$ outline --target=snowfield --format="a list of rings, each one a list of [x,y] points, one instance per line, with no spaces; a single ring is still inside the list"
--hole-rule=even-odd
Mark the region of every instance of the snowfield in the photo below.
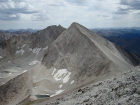
[[[56,71],[55,67],[54,70],[52,74],[55,80],[58,81],[62,80],[64,82],[62,83],[67,83],[68,82],[70,78],[71,72],[68,72],[67,69],[61,69],[57,70],[57,71],[54,75],[55,70]]]

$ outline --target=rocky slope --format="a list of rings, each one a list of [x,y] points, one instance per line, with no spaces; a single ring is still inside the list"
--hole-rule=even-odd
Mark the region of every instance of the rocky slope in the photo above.
[[[136,55],[130,52],[123,49],[118,46],[95,34],[86,28],[77,23],[73,23],[68,29],[65,29],[59,25],[60,26],[51,26],[45,29],[33,34],[26,36],[27,35],[21,36],[14,35],[7,39],[2,42],[6,44],[0,50],[0,84],[1,84],[0,88],[1,100],[0,104],[7,105],[14,105],[19,103],[19,101],[21,105],[27,105],[25,104],[40,102],[39,105],[44,105],[44,101],[46,103],[45,97],[44,96],[48,93],[50,97],[50,100],[62,94],[64,94],[75,89],[86,85],[90,83],[94,83],[109,77],[118,73],[127,71],[134,66],[139,64],[140,58]],[[7,87],[9,91],[3,92],[3,87]],[[23,84],[20,83],[20,77],[23,78]],[[20,87],[13,87],[12,84],[16,84]],[[13,94],[10,97],[9,94]],[[18,96],[20,98],[14,98]]]
[[[31,81],[29,81],[30,77],[30,73],[26,72],[20,75],[15,78],[12,79],[0,87],[0,104],[3,105],[16,105],[17,103],[21,103],[20,102],[23,98],[27,98],[30,93],[29,89],[31,85],[31,83],[30,85]]]
[[[124,73],[120,73],[105,80],[97,82],[98,83],[93,83],[84,87],[78,89],[62,97],[52,101],[52,102],[44,104],[37,104],[40,105],[140,105],[140,66],[138,67],[136,67]]]

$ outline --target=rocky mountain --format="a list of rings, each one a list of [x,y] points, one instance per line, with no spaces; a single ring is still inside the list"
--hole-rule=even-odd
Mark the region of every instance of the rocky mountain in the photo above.
[[[50,26],[43,30],[39,31],[38,32],[31,35],[30,34],[30,39],[31,41],[30,46],[33,48],[37,48],[35,47],[39,48],[42,48],[48,46],[55,40],[56,40],[56,38],[60,36],[63,31],[65,31],[65,27],[64,29],[61,25],[56,26],[55,24],[54,26]]]
[[[113,76],[119,73],[126,72],[132,68],[140,63],[140,59],[137,55],[122,48],[114,44],[100,36],[92,32],[83,26],[77,23],[73,23],[67,30],[61,26],[50,26],[45,29],[29,35],[12,35],[8,40],[4,40],[5,45],[0,49],[0,85],[1,83],[0,90],[0,104],[5,105],[17,105],[15,104],[24,105],[34,104],[37,105],[46,105],[46,98],[50,97],[49,100],[53,100],[60,96],[90,83],[94,83],[99,81]]]

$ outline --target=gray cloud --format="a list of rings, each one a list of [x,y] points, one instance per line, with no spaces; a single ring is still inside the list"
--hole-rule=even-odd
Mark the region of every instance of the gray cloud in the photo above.
[[[119,6],[116,12],[113,13],[117,14],[121,14],[119,15],[126,14],[127,14],[133,11],[140,10],[140,0],[120,0],[120,1],[119,5],[120,4],[120,8]],[[121,6],[125,6],[125,8],[122,8]]]
[[[9,21],[20,20],[20,16],[18,15],[12,15],[4,14],[0,14],[0,20]]]
[[[23,2],[27,0],[0,0],[0,3],[11,2]]]
[[[12,1],[12,3],[8,2],[9,3],[1,4],[0,7],[0,13],[9,14],[14,14],[21,13],[26,14],[33,13],[37,13],[37,9],[36,11],[33,7],[30,7],[32,6],[24,2],[17,3],[13,3]]]
[[[0,3],[8,2],[10,0],[0,0]]]
[[[121,15],[122,14],[128,14],[130,10],[131,9],[126,8],[128,9],[118,8],[118,10],[113,13],[120,15],[119,14]]]
[[[4,0],[6,1],[1,0],[0,3],[0,13],[1,15],[0,20],[9,20],[7,19],[12,20],[19,20],[20,19],[20,15],[18,14],[29,14],[38,13],[38,11],[36,10],[30,5],[22,1],[26,1],[24,0],[15,0],[9,1],[11,0]]]
[[[101,17],[107,18],[110,16],[107,15],[97,15]]]
[[[66,0],[67,2],[72,3],[78,5],[85,5],[87,2],[87,0]]]
[[[135,9],[140,10],[140,0],[120,0],[120,5],[124,5],[128,7],[130,9]]]
[[[41,13],[37,14],[36,14],[32,16],[32,20],[35,21],[40,21],[51,20],[52,19],[51,16],[44,14],[39,14]]]
[[[5,9],[0,9],[0,13],[7,14],[19,14],[17,13],[28,14],[37,13],[37,11],[28,9],[29,8],[7,8]]]
[[[135,18],[140,18],[140,12],[136,12],[138,13],[134,13],[133,16]]]

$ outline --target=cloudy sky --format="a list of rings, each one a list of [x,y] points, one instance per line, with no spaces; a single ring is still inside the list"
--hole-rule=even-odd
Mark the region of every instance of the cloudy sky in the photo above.
[[[77,22],[89,28],[98,28],[119,27],[140,27],[140,0],[0,0],[0,29],[14,29],[25,28],[42,29],[50,25],[56,25],[60,24],[65,27],[67,28],[73,22]]]

